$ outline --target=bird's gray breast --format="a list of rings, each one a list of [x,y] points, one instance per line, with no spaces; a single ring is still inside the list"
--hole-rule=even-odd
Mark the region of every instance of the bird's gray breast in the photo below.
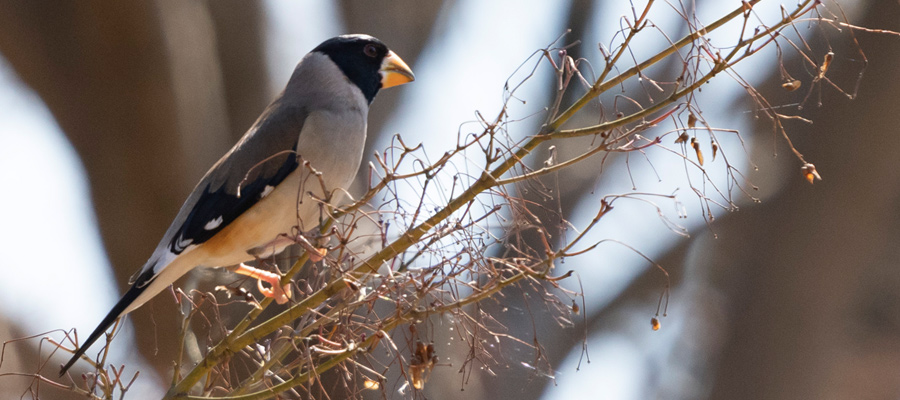
[[[308,161],[313,168],[320,172],[328,190],[345,189],[350,185],[361,163],[366,136],[366,115],[364,108],[337,110],[319,110],[311,112],[306,120],[298,141],[297,151],[302,161]]]
[[[353,179],[360,164],[366,137],[366,125],[368,110],[368,102],[358,87],[350,82],[347,78],[328,56],[314,52],[309,54],[300,64],[286,89],[285,97],[292,101],[296,101],[308,112],[298,139],[297,152],[304,160],[309,161],[314,168],[321,172],[329,191],[338,188],[346,189]]]

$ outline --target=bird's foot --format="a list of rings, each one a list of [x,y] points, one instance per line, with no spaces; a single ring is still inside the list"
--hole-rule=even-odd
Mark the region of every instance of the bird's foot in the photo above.
[[[274,298],[278,304],[284,304],[289,301],[292,296],[292,290],[290,284],[281,285],[281,277],[274,273],[251,267],[241,263],[233,272],[257,279],[259,291],[266,297]],[[269,284],[272,288],[267,288],[262,285],[264,281]]]

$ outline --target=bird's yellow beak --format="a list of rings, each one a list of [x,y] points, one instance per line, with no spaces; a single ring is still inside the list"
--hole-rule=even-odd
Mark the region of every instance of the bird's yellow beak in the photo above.
[[[382,88],[387,88],[400,85],[414,81],[415,77],[413,73],[406,63],[398,56],[393,51],[389,51],[382,63],[380,70],[382,77]]]

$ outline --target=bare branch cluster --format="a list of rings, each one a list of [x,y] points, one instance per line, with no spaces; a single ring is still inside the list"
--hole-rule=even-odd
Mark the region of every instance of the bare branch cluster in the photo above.
[[[204,349],[199,360],[180,354],[167,398],[264,399],[279,395],[299,398],[330,393],[322,376],[335,370],[336,383],[353,396],[367,390],[397,391],[416,397],[435,367],[443,365],[433,343],[435,329],[449,329],[471,349],[458,371],[468,375],[476,365],[490,368],[501,344],[510,341],[534,351],[536,365],[545,361],[540,342],[526,340],[507,330],[484,306],[515,289],[539,296],[560,326],[571,326],[584,307],[582,293],[564,289],[559,283],[576,275],[558,270],[561,260],[594,252],[606,241],[588,242],[589,233],[623,200],[649,203],[672,230],[685,234],[678,224],[666,219],[656,201],[676,201],[668,194],[633,193],[602,196],[590,221],[563,221],[572,234],[562,239],[551,236],[531,210],[537,206],[516,192],[525,186],[550,198],[557,196],[540,179],[594,157],[645,155],[648,149],[660,149],[683,159],[686,172],[699,173],[701,181],[691,181],[691,188],[703,204],[706,219],[711,220],[714,208],[733,209],[738,197],[753,198],[754,185],[729,161],[729,153],[743,149],[723,148],[720,135],[741,136],[735,129],[714,127],[705,120],[695,98],[703,86],[718,76],[727,75],[743,87],[803,167],[804,174],[820,179],[813,165],[793,146],[782,122],[802,118],[779,111],[733,68],[768,47],[775,47],[785,90],[795,90],[809,82],[801,107],[826,85],[855,98],[855,87],[846,92],[827,75],[834,54],[807,43],[800,31],[803,23],[829,33],[862,30],[817,0],[801,1],[774,21],[763,21],[753,10],[759,1],[747,1],[722,18],[704,26],[685,10],[672,7],[688,25],[689,33],[643,61],[634,60],[631,44],[638,35],[659,30],[649,17],[652,8],[661,6],[652,0],[621,20],[623,27],[608,46],[601,45],[602,68],[594,72],[587,60],[570,57],[566,46],[551,45],[535,53],[523,66],[526,77],[506,82],[504,108],[492,118],[482,117],[460,129],[456,145],[433,160],[421,145],[409,145],[398,134],[369,166],[368,191],[342,207],[334,207],[321,198],[322,224],[319,230],[298,235],[329,253],[321,262],[310,262],[308,253],[297,258],[283,275],[282,283],[293,285],[294,301],[276,315],[262,318],[273,299],[258,301],[241,287],[222,287],[229,300],[221,302],[222,294],[194,292],[181,294],[187,305],[182,333],[183,348]],[[544,118],[538,130],[519,139],[509,131],[523,120],[510,116],[509,103],[518,100],[516,92],[544,67],[555,75],[555,88],[544,112],[528,118]],[[128,390],[122,368],[106,367],[105,356],[95,366],[97,372],[83,381],[51,382],[35,372],[34,379],[97,398],[111,398]],[[548,160],[534,161],[533,154],[538,147],[582,137],[592,138],[592,144],[578,155],[562,160],[550,145]],[[740,36],[726,47],[714,47],[708,36],[729,23],[742,24]],[[707,173],[706,159],[724,158],[728,184],[721,188]],[[236,326],[228,327],[219,317],[220,309],[249,306],[249,312]],[[574,116],[586,108],[601,112],[597,124],[572,127]],[[795,78],[783,64],[790,56],[802,60],[806,77]],[[585,91],[570,105],[564,99],[581,88]],[[649,133],[670,120],[674,127],[659,133]],[[680,67],[667,70],[650,68],[673,62]],[[626,84],[642,94],[625,95]],[[660,303],[664,306],[667,287],[661,289]]]

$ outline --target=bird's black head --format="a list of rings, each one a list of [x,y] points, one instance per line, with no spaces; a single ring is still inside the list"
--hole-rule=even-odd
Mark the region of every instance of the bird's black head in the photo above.
[[[382,85],[382,76],[380,72],[384,59],[389,55],[389,50],[385,44],[376,38],[366,35],[343,35],[324,41],[312,51],[325,54],[337,65],[350,81],[357,85],[370,104]]]

